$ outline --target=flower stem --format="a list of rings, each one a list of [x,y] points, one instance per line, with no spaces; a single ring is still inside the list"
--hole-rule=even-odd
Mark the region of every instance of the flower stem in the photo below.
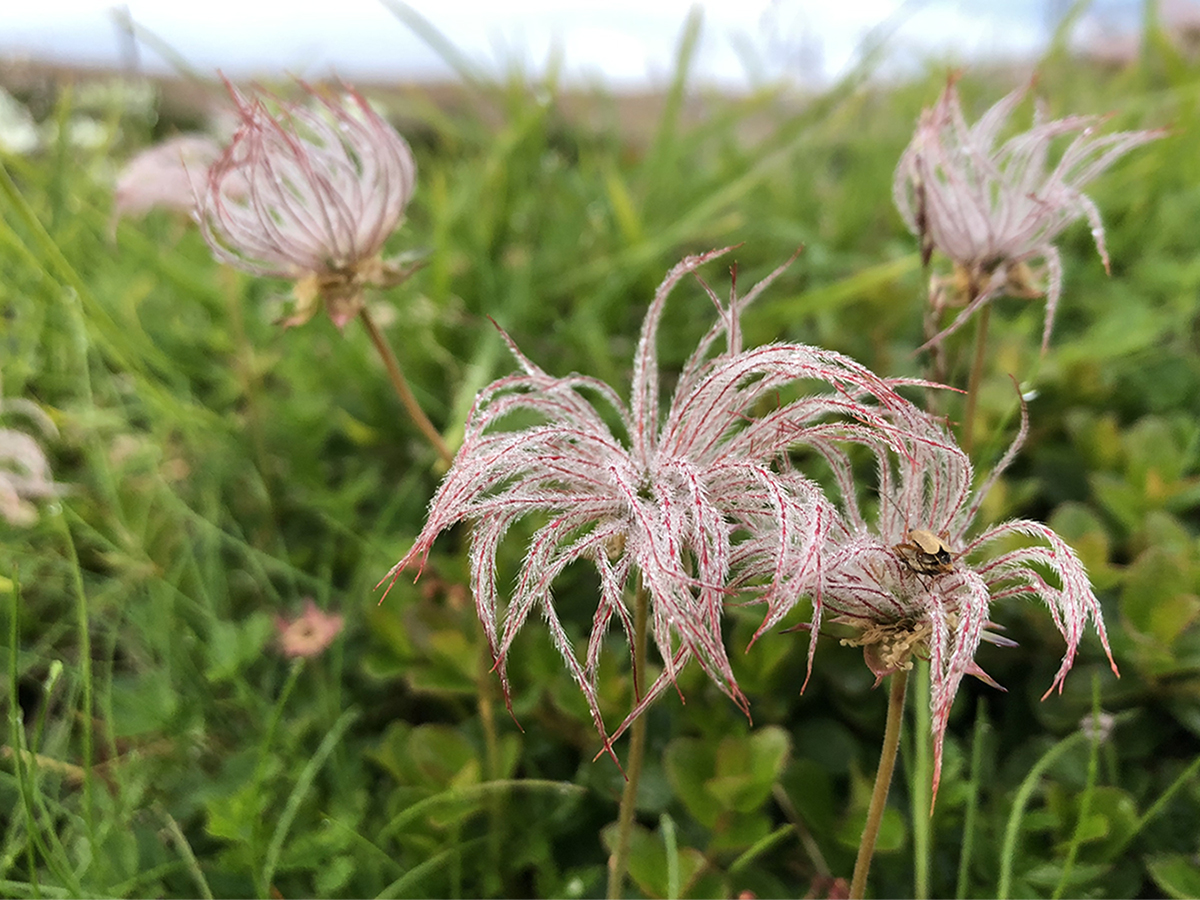
[[[608,900],[618,900],[622,895],[629,854],[635,810],[645,748],[647,724],[646,716],[637,716],[630,727],[630,746],[626,764],[626,782],[620,803],[616,847],[609,864]],[[647,645],[648,592],[640,583],[635,598],[635,628],[633,652],[635,703],[639,701],[645,682],[645,660]]]
[[[984,305],[978,316],[975,340],[975,353],[972,367],[969,377],[966,405],[962,427],[962,447],[965,452],[970,453],[973,445],[974,424],[980,383],[982,376],[990,314],[991,305]]]
[[[900,670],[891,676],[891,687],[889,696],[887,719],[880,759],[866,821],[856,861],[849,894],[851,900],[862,900],[892,778],[899,745],[908,675],[908,671]]]
[[[363,306],[360,311],[360,317],[388,372],[392,385],[413,422],[428,440],[445,464],[449,465],[453,463],[453,456],[440,434],[422,410],[401,370],[398,360],[383,337],[367,308]]]

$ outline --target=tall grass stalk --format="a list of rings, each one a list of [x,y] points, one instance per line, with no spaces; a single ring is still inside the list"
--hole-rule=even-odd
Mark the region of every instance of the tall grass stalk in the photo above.
[[[1067,889],[1083,837],[1095,791],[1099,759],[1099,749],[1103,739],[1100,720],[1100,689],[1099,678],[1094,675],[1092,684],[1093,694],[1091,737],[1088,760],[1086,784],[1079,801],[1079,809],[1077,822],[1068,846],[1067,856],[1063,863],[1060,878],[1052,895],[1053,900],[1060,900]]]
[[[82,743],[84,818],[89,844],[96,847],[95,803],[93,783],[95,779],[94,766],[94,732],[93,675],[91,653],[91,639],[88,600],[84,586],[76,547],[65,516],[56,516],[67,553],[75,602],[76,625],[79,644],[79,676],[81,689],[80,730]]]
[[[987,347],[987,340],[991,308],[990,304],[984,306],[979,312],[977,318],[973,361],[969,376],[965,411],[961,431],[961,445],[963,450],[970,454],[974,446],[975,419],[978,406],[978,396],[982,380]]]
[[[344,712],[325,735],[312,756],[298,774],[277,821],[268,845],[261,870],[258,877],[262,897],[272,896],[273,891],[272,880],[282,851],[283,845],[296,817],[301,803],[310,791],[315,777],[338,745],[345,733],[359,716],[358,710],[352,708]]]
[[[963,822],[961,847],[956,885],[955,896],[959,900],[967,897],[977,824],[980,791],[983,778],[982,766],[985,735],[987,726],[986,703],[981,697],[977,702],[975,722],[972,735],[972,749],[966,806]]]
[[[932,812],[930,795],[932,780],[931,748],[930,677],[928,660],[915,661],[912,744],[914,748],[912,770],[910,774],[911,820],[913,834],[914,900],[923,900],[929,896],[930,865],[932,848]]]
[[[1056,743],[1034,764],[1022,782],[1015,796],[1005,828],[1000,854],[1000,873],[997,888],[997,900],[1008,900],[1011,894],[1013,873],[1017,848],[1017,842],[1028,804],[1044,773],[1066,753],[1086,739],[1086,735],[1080,731],[1072,734]]]

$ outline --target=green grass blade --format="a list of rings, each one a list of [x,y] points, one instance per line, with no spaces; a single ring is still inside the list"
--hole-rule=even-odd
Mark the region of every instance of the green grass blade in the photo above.
[[[972,737],[972,748],[966,810],[964,814],[961,849],[955,895],[960,900],[967,896],[977,823],[979,800],[982,778],[983,751],[987,724],[986,703],[981,697],[977,703],[976,717]]]
[[[415,888],[424,877],[441,869],[465,850],[479,846],[487,839],[482,837],[470,840],[462,844],[457,843],[448,849],[436,854],[408,871],[405,875],[385,887],[376,897],[380,900],[419,895]]]
[[[301,772],[286,802],[268,846],[266,856],[259,879],[260,885],[269,890],[283,845],[301,804],[318,772],[335,748],[347,729],[360,716],[357,709],[348,709],[337,721],[322,740],[317,749]]]
[[[1029,802],[1043,774],[1064,754],[1087,737],[1081,732],[1076,732],[1055,744],[1036,762],[1022,782],[1014,798],[1013,805],[1005,827],[1000,859],[1001,868],[997,891],[997,900],[1009,900],[1015,863],[1016,847],[1021,825]]]
[[[380,843],[432,809],[448,804],[472,802],[499,793],[514,791],[545,791],[563,796],[578,795],[585,793],[585,788],[568,782],[533,779],[504,779],[450,789],[424,799],[412,805],[389,821],[380,831],[378,838]]]
[[[680,893],[680,872],[678,847],[676,829],[674,821],[668,813],[663,813],[660,818],[660,828],[665,846],[667,877],[667,900],[678,900]]]
[[[1078,818],[1068,848],[1059,881],[1052,895],[1053,900],[1060,900],[1067,888],[1082,840],[1083,832],[1095,790],[1098,770],[1099,750],[1101,739],[1099,719],[1100,715],[1100,685],[1098,676],[1093,676],[1093,699],[1092,714],[1093,720],[1088,762],[1086,785],[1080,803]]]

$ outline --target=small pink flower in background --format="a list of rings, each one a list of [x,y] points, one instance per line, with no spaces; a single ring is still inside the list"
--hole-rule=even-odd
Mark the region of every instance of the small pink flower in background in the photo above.
[[[989,631],[992,602],[1014,598],[1042,599],[1068,646],[1050,689],[1061,688],[1090,620],[1115,671],[1099,604],[1080,561],[1068,544],[1046,525],[1030,520],[1012,520],[967,537],[986,492],[1013,459],[1027,432],[1024,417],[1021,432],[999,464],[978,489],[971,491],[972,467],[945,427],[929,419],[923,432],[917,428],[901,436],[903,451],[890,457],[883,446],[872,447],[879,463],[879,512],[873,528],[864,518],[857,503],[849,459],[844,452],[826,454],[842,491],[842,510],[829,527],[820,580],[811,593],[814,603],[813,643],[822,614],[834,613],[834,622],[855,628],[858,634],[842,643],[863,647],[866,662],[878,678],[912,666],[912,657],[930,658],[932,726],[935,741],[934,798],[940,777],[944,737],[950,710],[963,676],[968,674],[999,687],[974,661],[981,640],[1014,647],[1013,642]],[[984,551],[998,540],[1017,536],[1033,539],[1035,543],[989,556]]]
[[[123,216],[143,216],[154,208],[191,214],[195,210],[198,199],[204,192],[209,168],[221,155],[222,147],[214,138],[195,134],[181,134],[141,151],[128,161],[118,177],[114,195],[114,220]]]
[[[1040,103],[1031,128],[997,145],[1000,135],[1028,89],[1024,86],[1003,97],[971,127],[965,121],[953,78],[935,106],[923,112],[912,140],[902,155],[895,173],[892,195],[908,228],[921,239],[923,259],[927,265],[934,247],[955,263],[954,276],[934,279],[931,293],[937,312],[946,306],[966,306],[954,322],[930,342],[939,341],[958,329],[972,313],[1001,293],[1028,298],[1047,296],[1042,349],[1048,344],[1062,283],[1062,264],[1053,240],[1076,219],[1085,217],[1106,270],[1110,267],[1099,209],[1081,189],[1132,148],[1163,137],[1164,130],[1096,134],[1101,116],[1073,116],[1049,122]],[[1049,163],[1050,149],[1059,137],[1076,135],[1054,164]],[[1029,266],[1039,261],[1045,265],[1045,275],[1036,274]]]
[[[291,658],[316,656],[325,650],[343,629],[344,620],[342,616],[327,614],[320,609],[310,597],[305,602],[305,610],[303,614],[291,620],[276,616],[276,622],[279,638],[279,646],[284,655]]]
[[[802,443],[822,452],[839,437],[856,434],[865,442],[894,443],[893,431],[914,427],[928,416],[895,392],[895,385],[840,354],[804,345],[778,344],[742,350],[739,314],[785,267],[780,268],[745,296],[724,303],[701,281],[720,318],[684,365],[666,414],[660,414],[657,330],[667,296],[679,281],[725,250],[687,258],[668,274],[649,307],[634,357],[631,402],[627,405],[607,384],[581,375],[552,377],[510,345],[522,371],[494,382],[479,394],[465,427],[464,442],[430,505],[427,523],[411,549],[389,573],[392,583],[408,566],[423,565],[437,536],[460,520],[471,522],[472,591],[507,699],[507,658],[515,636],[535,608],[540,608],[565,664],[583,692],[606,751],[638,714],[675,682],[677,671],[692,658],[743,711],[747,706],[724,647],[721,625],[724,603],[741,590],[781,610],[818,579],[828,529],[836,514],[817,485],[789,465],[788,449]],[[630,713],[609,737],[598,702],[598,669],[604,637],[615,619],[633,644],[633,617],[627,590],[639,582],[650,602],[649,628],[663,671],[636,696]],[[600,597],[583,654],[557,615],[552,583],[567,566],[580,559],[593,564],[599,573]],[[496,552],[506,532],[527,515],[538,519],[512,598],[504,603],[496,585]],[[827,393],[801,393],[780,406],[780,394],[816,384]],[[517,428],[512,417],[537,421]],[[724,351],[712,353],[723,336]]]
[[[416,165],[406,141],[359,95],[348,88],[344,97],[329,97],[304,84],[313,106],[283,102],[260,91],[249,96],[229,86],[241,122],[229,146],[210,168],[198,211],[203,234],[218,259],[254,274],[294,280],[297,309],[286,325],[297,325],[309,320],[323,300],[333,321],[341,328],[361,310],[365,287],[396,285],[412,271],[384,261],[379,257],[386,240],[400,224],[415,185]]]

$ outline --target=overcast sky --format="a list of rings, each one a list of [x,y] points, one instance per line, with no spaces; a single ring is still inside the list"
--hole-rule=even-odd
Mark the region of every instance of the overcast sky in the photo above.
[[[706,0],[704,40],[696,61],[699,79],[734,88],[785,73],[801,80],[831,79],[851,65],[864,36],[883,23],[899,24],[888,46],[898,62],[935,53],[963,63],[978,55],[1029,56],[1045,41],[1050,16],[1065,5],[1059,0],[908,0]],[[447,74],[440,57],[379,0],[128,0],[122,5],[136,24],[165,43],[200,72],[220,68],[232,76],[287,73],[313,76],[333,69],[348,79],[378,76],[412,78]],[[578,81],[601,79],[613,86],[661,85],[670,71],[675,46],[692,3],[687,0],[446,0],[418,2],[411,4],[470,59],[496,72],[521,59],[529,70],[540,71],[556,50],[561,53],[568,77]],[[129,41],[121,36],[110,0],[0,0],[0,57],[31,56],[73,62],[118,64],[129,55]],[[160,71],[171,67],[150,42],[140,41],[136,49],[141,66]]]

